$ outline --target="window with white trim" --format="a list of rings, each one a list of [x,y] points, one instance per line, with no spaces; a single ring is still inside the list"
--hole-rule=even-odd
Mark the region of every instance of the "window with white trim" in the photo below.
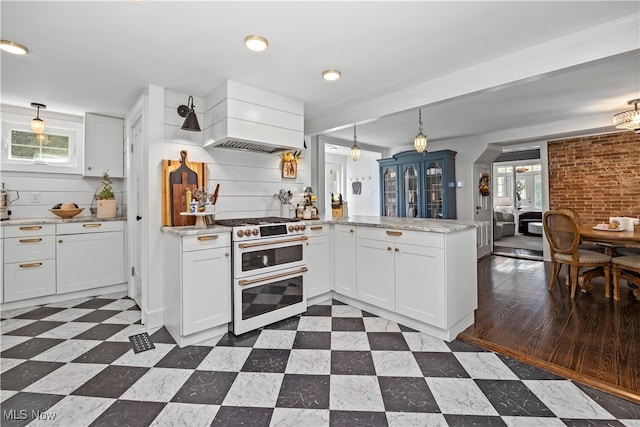
[[[82,174],[82,150],[81,143],[83,124],[77,122],[57,120],[47,120],[45,132],[39,135],[34,133],[31,129],[29,120],[13,121],[9,114],[5,114],[5,119],[2,123],[2,169],[12,171]]]

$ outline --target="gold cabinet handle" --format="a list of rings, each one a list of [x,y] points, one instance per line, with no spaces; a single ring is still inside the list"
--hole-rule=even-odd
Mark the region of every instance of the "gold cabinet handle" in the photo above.
[[[29,268],[38,267],[42,265],[44,263],[40,262],[34,262],[32,263],[20,264],[19,267],[22,268]]]
[[[313,226],[309,228],[314,231],[321,230],[323,229],[323,226]]]
[[[202,241],[214,240],[219,238],[219,236],[217,235],[208,235],[206,236],[199,236],[198,235],[197,240]]]
[[[18,230],[25,231],[29,231],[38,230],[42,229],[42,226],[23,226],[18,228],[20,229]]]
[[[63,240],[61,239],[57,242],[59,243],[63,243]]]
[[[229,253],[225,253],[225,257],[229,257],[231,255]]]
[[[94,228],[101,227],[102,224],[98,223],[93,223],[89,224],[83,224],[83,227],[88,228]]]
[[[393,249],[391,247],[387,247],[387,250],[390,251]]]
[[[32,238],[30,239],[21,239],[20,238],[19,243],[37,243],[42,241],[42,238]]]
[[[350,233],[354,233],[356,231],[354,229],[350,229],[349,231]]]
[[[387,235],[394,236],[401,236],[402,234],[403,233],[399,231],[395,231],[387,230],[386,233]]]
[[[399,252],[399,248],[395,248],[395,252]]]

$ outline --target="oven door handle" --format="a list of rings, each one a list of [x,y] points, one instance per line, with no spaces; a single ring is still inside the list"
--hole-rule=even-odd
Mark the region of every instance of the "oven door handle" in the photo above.
[[[238,243],[238,247],[242,249],[261,246],[274,245],[282,243],[287,243],[301,241],[305,241],[309,239],[306,235],[298,237],[286,239],[266,241],[262,241],[250,243]]]
[[[238,282],[240,286],[247,286],[256,283],[289,276],[297,275],[308,271],[308,268],[302,266],[300,269],[293,271],[283,273],[275,274],[270,276],[254,279],[249,279],[241,280]]]

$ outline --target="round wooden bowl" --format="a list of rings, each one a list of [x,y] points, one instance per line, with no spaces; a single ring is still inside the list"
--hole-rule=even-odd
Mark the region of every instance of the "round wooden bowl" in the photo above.
[[[70,209],[49,209],[49,211],[62,218],[66,218],[67,219],[72,218],[77,215],[81,213],[84,209],[85,208],[72,208]]]

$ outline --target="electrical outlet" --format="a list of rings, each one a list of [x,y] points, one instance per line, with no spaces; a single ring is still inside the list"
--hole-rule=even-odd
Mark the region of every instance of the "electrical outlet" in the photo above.
[[[40,203],[41,198],[40,197],[40,192],[31,192],[30,195],[30,203],[35,203],[33,204]]]

